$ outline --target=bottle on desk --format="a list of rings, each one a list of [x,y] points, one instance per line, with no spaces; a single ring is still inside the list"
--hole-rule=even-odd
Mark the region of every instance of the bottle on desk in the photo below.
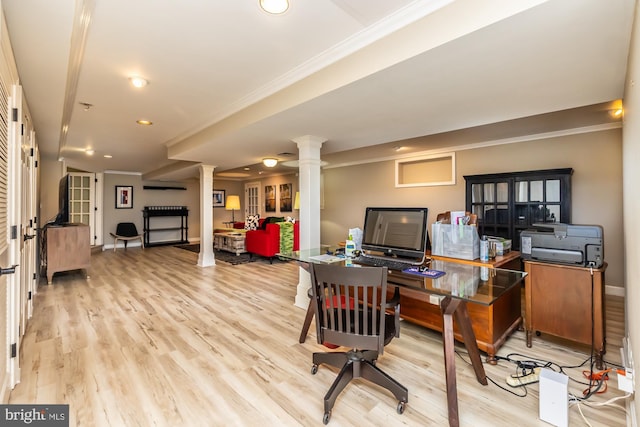
[[[490,242],[488,240],[486,235],[483,235],[480,241],[480,261],[483,262],[488,262],[489,260],[489,246]]]
[[[346,240],[345,245],[345,257],[351,258],[355,256],[355,252],[356,248],[355,242],[353,240],[352,235],[349,235],[349,238]]]

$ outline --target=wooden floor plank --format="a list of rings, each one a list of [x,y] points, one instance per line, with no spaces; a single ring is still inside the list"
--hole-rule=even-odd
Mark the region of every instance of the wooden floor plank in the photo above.
[[[234,266],[220,261],[210,268],[197,267],[197,254],[169,246],[93,253],[89,281],[81,271],[56,274],[52,286],[43,281],[34,297],[34,316],[30,320],[21,347],[21,381],[11,393],[10,403],[69,403],[71,426],[145,426],[262,425],[303,426],[322,424],[323,398],[338,371],[322,365],[316,375],[310,374],[312,352],[328,350],[315,342],[314,324],[305,343],[297,343],[305,312],[293,305],[300,268],[293,263],[263,260]],[[409,402],[403,415],[397,415],[394,395],[361,379],[353,381],[336,400],[330,426],[354,426],[447,425],[447,416],[442,339],[440,334],[403,321],[400,338],[390,342],[377,365],[409,389]],[[493,384],[482,386],[476,380],[463,346],[457,344],[457,378],[461,426],[547,426],[538,419],[538,384],[515,389],[506,385],[505,378],[516,371],[515,365],[502,360],[495,366],[484,363],[487,375],[507,391]],[[588,359],[591,348],[548,336],[534,337],[532,349],[526,347],[524,332],[516,331],[497,355],[521,354],[523,358],[551,361],[556,366],[576,366]],[[611,367],[620,362],[619,349],[624,332],[624,306],[622,297],[606,297],[607,352],[605,359]],[[626,426],[622,402],[598,409],[580,406],[591,426]],[[570,392],[580,395],[585,388],[583,370],[589,370],[589,365],[564,369],[570,377]],[[624,394],[616,389],[616,379],[610,379],[607,392],[593,396],[590,401],[599,403]],[[569,408],[571,425],[585,425],[576,406]]]

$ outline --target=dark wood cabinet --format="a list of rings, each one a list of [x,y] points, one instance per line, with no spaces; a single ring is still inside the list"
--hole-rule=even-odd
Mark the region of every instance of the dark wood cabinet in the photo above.
[[[512,249],[520,250],[520,233],[535,223],[571,223],[571,176],[574,171],[570,168],[542,170],[464,176],[466,183],[466,210],[478,216],[478,234],[512,239]]]

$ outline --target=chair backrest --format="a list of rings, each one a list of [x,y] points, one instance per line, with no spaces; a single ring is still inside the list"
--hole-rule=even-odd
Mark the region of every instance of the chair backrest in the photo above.
[[[135,224],[130,222],[123,222],[117,224],[116,233],[116,235],[126,237],[133,237],[138,236],[138,232]]]
[[[365,350],[376,350],[382,355],[386,336],[390,340],[387,330],[390,325],[386,325],[385,311],[387,292],[387,267],[362,267],[358,268],[327,264],[310,264],[313,305],[316,317],[316,326],[318,343],[328,342],[332,344]]]

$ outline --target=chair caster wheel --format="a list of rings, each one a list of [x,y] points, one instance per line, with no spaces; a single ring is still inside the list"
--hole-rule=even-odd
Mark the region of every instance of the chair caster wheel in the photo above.
[[[327,425],[329,421],[331,416],[331,412],[325,412],[323,418],[323,424],[326,425]]]
[[[406,404],[406,402],[402,401],[401,400],[398,404],[397,409],[397,413],[399,414],[403,414],[405,410]]]
[[[318,366],[317,364],[313,364],[311,370],[311,374],[314,375],[318,372]]]

